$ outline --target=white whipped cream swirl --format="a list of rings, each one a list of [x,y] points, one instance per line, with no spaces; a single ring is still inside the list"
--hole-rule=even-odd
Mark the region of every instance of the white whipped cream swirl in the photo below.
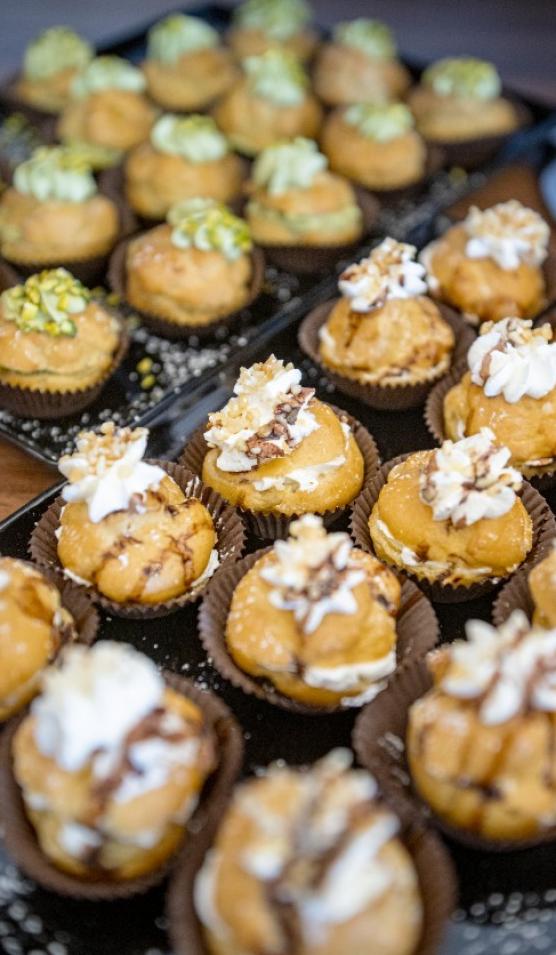
[[[521,263],[539,266],[546,260],[550,233],[550,228],[538,213],[522,205],[519,201],[513,199],[504,203],[500,203],[483,211],[473,205],[463,223],[469,237],[465,249],[466,256],[472,259],[488,257],[494,260],[499,267],[505,270],[516,270]]]
[[[405,299],[427,294],[426,269],[422,264],[414,259],[417,251],[414,246],[399,242],[388,236],[378,246],[373,249],[369,256],[350,266],[341,273],[338,284],[340,291],[351,300],[349,305],[353,311],[366,313],[383,306],[388,299]]]
[[[263,363],[258,363],[248,368],[242,368],[234,389],[234,395],[223,409],[209,416],[209,427],[204,436],[209,447],[220,449],[217,464],[220,470],[231,472],[249,471],[258,466],[262,461],[287,455],[319,426],[309,408],[315,390],[301,388],[301,372],[290,363],[286,364],[272,355]],[[294,420],[287,421],[288,412],[280,409],[290,408],[290,402],[299,406]]]
[[[89,520],[96,524],[111,513],[127,509],[133,496],[144,496],[147,490],[157,488],[166,475],[161,467],[148,464],[142,460],[146,449],[148,430],[144,428],[132,430],[128,428],[117,430],[112,423],[105,423],[99,433],[83,432],[78,436],[75,453],[61,457],[58,465],[59,469],[69,482],[62,490],[62,496],[67,503],[86,502]]]
[[[521,487],[522,477],[516,469],[507,466],[511,453],[508,448],[496,446],[494,433],[488,428],[482,428],[479,433],[456,442],[447,440],[430,458],[420,477],[420,499],[432,508],[434,521],[450,521],[454,527],[466,527],[484,519],[498,518],[509,511],[515,503],[517,490]]]
[[[457,640],[449,646],[449,666],[440,683],[442,690],[449,695],[464,700],[479,700],[479,718],[484,725],[498,725],[530,710],[552,713],[556,711],[556,629],[548,630],[532,627],[522,610],[515,610],[505,623],[498,629],[481,620],[470,620],[466,626],[467,641]]]
[[[556,342],[552,341],[552,329],[548,323],[536,329],[532,329],[532,321],[516,318],[507,318],[495,323],[485,323],[481,328],[480,334],[469,349],[467,360],[472,382],[481,387],[487,397],[502,395],[507,402],[513,404],[526,396],[539,400],[556,388]]]

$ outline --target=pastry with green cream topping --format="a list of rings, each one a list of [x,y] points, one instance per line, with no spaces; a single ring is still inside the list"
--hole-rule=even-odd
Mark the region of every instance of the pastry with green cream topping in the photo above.
[[[381,21],[365,18],[359,18],[354,20],[340,23],[335,27],[331,42],[323,46],[315,67],[314,81],[315,89],[321,100],[330,106],[343,106],[361,102],[383,103],[403,96],[410,85],[410,75],[398,59],[395,40],[389,28]]]
[[[60,140],[67,144],[87,147],[90,161],[98,169],[118,163],[126,151],[147,138],[156,115],[155,110],[146,95],[146,81],[142,72],[126,60],[116,56],[106,55],[92,60],[73,80],[71,90],[72,98],[61,115],[57,130]]]
[[[177,13],[162,19],[149,31],[147,45],[147,57],[142,66],[152,98],[165,109],[183,111],[202,109],[223,93],[237,79],[238,71],[230,51],[221,44],[217,31],[200,18]]]
[[[166,222],[130,241],[126,259],[126,299],[132,306],[147,314],[178,326],[204,326],[232,314],[246,305],[252,294],[253,267],[251,234],[247,223],[222,204],[210,199],[196,198],[179,203],[170,209]]]
[[[356,241],[363,233],[362,214],[352,187],[345,179],[328,171],[326,158],[313,141],[299,137],[294,140],[278,144],[263,151],[254,163],[247,214],[254,239],[258,244],[272,246],[338,246]]]
[[[99,192],[90,167],[79,153],[69,148],[59,147],[38,147],[30,158],[15,168],[12,186],[5,191],[0,200],[0,252],[6,260],[22,266],[68,264],[107,255],[115,243],[120,229],[118,209],[113,201]]]
[[[378,191],[404,188],[417,182],[424,176],[426,159],[426,147],[419,133],[415,130],[413,117],[408,107],[401,102],[379,104],[359,103],[333,111],[328,117],[322,131],[322,147],[333,170],[369,189]]]
[[[216,105],[213,114],[218,124],[239,151],[248,155],[256,155],[263,149],[281,140],[299,136],[316,137],[322,118],[321,107],[309,88],[309,79],[299,60],[286,50],[270,49],[260,56],[250,56],[243,62],[244,76]]]
[[[228,33],[227,40],[240,61],[251,55],[260,55],[270,48],[279,47],[295,54],[300,60],[305,61],[311,57],[318,42],[317,34],[310,28],[312,13],[310,5],[303,0],[245,0],[234,11],[232,27]]]
[[[227,138],[218,128],[212,117],[198,114],[183,116],[164,113],[153,126],[149,140],[132,150],[125,163],[125,187],[127,200],[135,211],[145,218],[163,219],[172,205],[182,200],[203,196],[222,202],[231,202],[239,197],[243,179],[244,165],[241,159],[233,153]]]
[[[4,291],[0,297],[0,383],[15,388],[54,393],[77,392],[92,387],[106,375],[120,343],[121,331],[118,320],[90,296],[90,291],[64,269],[59,268],[32,275],[22,284]]]
[[[409,98],[409,104],[415,115],[418,128],[426,139],[451,143],[484,137],[508,134],[517,128],[519,122],[514,106],[501,95],[501,82],[495,66],[489,62],[470,57],[442,59],[431,65],[423,74],[420,85],[413,90]]]
[[[22,70],[16,84],[15,90],[20,99],[28,105],[49,113],[59,113],[69,102],[71,85],[78,72],[90,62],[94,55],[93,49],[89,43],[68,27],[62,26],[54,26],[44,31],[29,44],[25,51]]]

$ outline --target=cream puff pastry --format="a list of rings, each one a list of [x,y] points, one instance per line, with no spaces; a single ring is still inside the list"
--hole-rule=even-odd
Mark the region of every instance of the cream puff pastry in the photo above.
[[[67,105],[70,99],[71,84],[78,72],[87,66],[94,56],[94,51],[89,43],[68,27],[62,26],[54,26],[42,32],[27,47],[24,54],[23,67],[15,86],[15,93],[27,105],[49,113],[58,113]]]
[[[228,31],[226,39],[239,60],[244,60],[247,56],[259,55],[271,48],[279,47],[293,53],[301,62],[310,59],[318,43],[318,35],[309,27],[312,16],[311,7],[303,0],[244,0],[233,11],[232,28]]]

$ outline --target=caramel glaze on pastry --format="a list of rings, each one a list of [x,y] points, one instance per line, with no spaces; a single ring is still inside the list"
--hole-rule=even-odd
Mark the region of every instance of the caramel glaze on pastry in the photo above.
[[[393,573],[373,557],[354,548],[345,533],[326,534],[321,519],[307,515],[290,526],[290,540],[276,542],[271,551],[259,559],[239,582],[233,596],[226,628],[226,639],[230,654],[241,669],[258,678],[269,680],[286,696],[312,706],[359,705],[374,697],[384,686],[384,678],[393,672],[396,664],[396,638],[395,619],[400,600],[400,585]]]
[[[321,134],[321,145],[333,171],[339,173],[369,189],[379,191],[402,189],[419,181],[425,174],[426,147],[419,133],[413,129],[411,113],[404,104],[396,103],[381,105],[358,103],[352,106],[333,111],[326,119]]]
[[[410,708],[407,738],[407,753],[413,784],[440,819],[463,831],[499,842],[538,838],[556,824],[556,750],[554,744],[556,729],[556,698],[554,694],[554,662],[556,658],[556,630],[531,629],[522,611],[516,611],[498,630],[479,620],[467,624],[467,641],[457,641],[433,653],[429,661],[435,686]]]
[[[408,96],[408,102],[416,118],[418,128],[427,140],[455,143],[490,136],[497,136],[513,132],[518,127],[518,118],[513,104],[500,96],[501,88],[500,79],[493,65],[484,61],[464,57],[440,60],[424,72],[421,84],[413,89]]]
[[[164,602],[181,595],[212,573],[217,562],[215,529],[209,512],[197,498],[187,498],[177,483],[161,469],[142,460],[148,434],[146,429],[117,429],[110,423],[102,426],[99,434],[83,433],[78,438],[76,452],[60,459],[59,468],[69,481],[61,493],[67,503],[61,512],[58,532],[58,556],[67,576],[80,583],[89,585],[111,600],[119,603],[132,602],[146,605]]]
[[[351,752],[336,749],[307,770],[275,764],[265,773],[238,786],[215,840],[196,879],[194,898],[210,955],[281,955],[295,951],[296,955],[369,955],[413,955],[418,944],[423,916],[418,880],[410,855],[398,836],[399,822],[393,814],[378,803],[376,782],[366,771],[350,769]]]
[[[54,113],[60,112],[69,101],[72,82],[77,74],[93,57],[93,51],[88,42],[65,26],[55,26],[44,31],[29,44],[25,52],[22,72],[18,78],[15,88],[16,95],[25,103],[43,111]]]
[[[427,297],[426,275],[423,266],[414,261],[416,248],[387,237],[368,257],[344,270],[339,279],[339,287],[343,295],[333,307],[319,334],[319,351],[323,363],[337,373],[365,384],[391,385],[414,384],[439,378],[449,367],[454,344],[454,332],[443,319],[435,303]]]
[[[216,765],[215,741],[199,708],[185,696],[166,687],[153,662],[129,646],[101,640],[93,649],[74,648],[63,655],[61,667],[49,671],[44,678],[43,692],[15,734],[13,745],[14,774],[21,788],[26,811],[44,853],[55,866],[77,877],[125,880],[156,870],[179,846],[206,779]]]
[[[549,554],[533,568],[528,577],[528,584],[534,606],[533,625],[547,629],[556,628],[556,549],[553,548]]]
[[[127,301],[136,307],[180,325],[205,325],[242,308],[250,298],[253,266],[250,254],[252,246],[248,227],[244,221],[233,215],[227,208],[209,200],[196,199],[177,204],[169,212],[167,225],[159,226],[139,236],[130,243],[127,254]]]
[[[363,234],[363,218],[353,188],[347,180],[326,170],[327,160],[313,141],[298,136],[295,140],[275,145],[264,150],[257,159],[253,168],[252,179],[248,186],[250,194],[246,215],[255,241],[261,245],[323,247],[350,244]]]
[[[58,589],[36,569],[27,563],[8,557],[0,557],[0,721],[7,719],[26,704],[37,692],[42,671],[54,658],[62,645],[75,639],[77,635],[71,614],[63,607]]]
[[[310,60],[319,41],[318,34],[309,27],[312,12],[305,0],[245,0],[233,10],[233,24],[226,36],[227,42],[240,62],[251,56],[259,56],[269,49],[278,47],[294,55],[301,61]]]
[[[120,226],[117,205],[106,196],[99,194],[91,169],[74,151],[63,147],[39,147],[30,158],[19,165],[14,172],[14,185],[3,193],[0,202],[0,251],[7,260],[23,264],[69,264],[109,253],[116,241]]]
[[[541,266],[546,258],[550,232],[548,226],[538,214],[515,200],[511,200],[483,211],[473,206],[463,223],[453,226],[439,239],[433,242],[422,251],[421,258],[429,273],[429,287],[434,295],[463,312],[473,324],[484,319],[496,321],[511,315],[524,318],[535,317],[546,304],[545,280]]]
[[[147,57],[141,66],[147,79],[149,95],[165,109],[183,111],[202,109],[227,90],[237,77],[239,72],[231,52],[221,45],[218,32],[200,18],[176,13],[165,18],[148,31]]]
[[[363,102],[379,103],[401,98],[410,85],[410,75],[404,66],[397,60],[394,40],[386,25],[378,21],[360,18],[350,22],[338,24],[334,31],[332,42],[323,46],[317,59],[313,77],[315,90],[320,99],[328,106],[340,106]]]
[[[308,89],[308,80],[301,66],[295,58],[277,49],[271,49],[259,57],[249,57],[243,64],[246,73],[218,103],[213,110],[213,115],[218,125],[237,149],[248,155],[256,155],[263,149],[279,141],[299,136],[316,137],[322,121],[322,109],[317,100]]]
[[[156,122],[151,132],[150,140],[141,144],[130,153],[125,164],[125,190],[128,201],[134,210],[144,217],[163,220],[172,205],[182,200],[203,196],[225,203],[235,200],[241,192],[243,176],[243,161],[232,153],[225,137],[217,128],[214,120],[207,116],[195,115],[184,117],[165,115]]]
[[[58,136],[65,143],[83,143],[106,150],[114,152],[114,162],[123,153],[148,138],[151,127],[156,115],[155,109],[144,94],[146,82],[142,73],[126,61],[114,56],[105,56],[94,59],[83,72],[75,78],[72,88],[72,101],[62,113],[58,126]]]
[[[209,416],[209,429],[204,433],[209,449],[204,459],[202,475],[204,482],[217,491],[231,504],[256,512],[275,512],[287,515],[324,512],[348,504],[361,489],[364,475],[363,458],[349,425],[341,420],[330,407],[314,398],[314,389],[300,387],[301,374],[292,364],[286,365],[272,356],[267,361],[242,370],[234,389],[235,395],[222,410]]]
[[[512,464],[526,475],[540,474],[547,469],[553,469],[556,456],[556,342],[552,341],[553,332],[549,324],[533,329],[531,321],[509,318],[493,324],[486,323],[468,353],[468,370],[459,383],[449,390],[444,399],[444,423],[447,437],[458,438],[475,434],[486,425],[493,431],[499,443],[510,449]]]
[[[15,387],[52,392],[78,391],[90,387],[103,378],[111,365],[121,337],[120,323],[100,304],[90,299],[90,291],[63,269],[55,269],[32,276],[23,284],[5,291],[0,297],[0,383]]]
[[[369,528],[375,552],[381,560],[420,579],[462,587],[508,576],[522,563],[532,547],[532,521],[523,504],[515,492],[522,483],[518,472],[506,466],[510,452],[494,444],[492,432],[484,429],[480,434],[456,443],[446,441],[438,451],[422,451],[411,455],[391,470],[371,513]]]

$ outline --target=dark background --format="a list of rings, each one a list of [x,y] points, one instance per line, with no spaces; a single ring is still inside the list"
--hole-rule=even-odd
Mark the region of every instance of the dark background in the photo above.
[[[396,30],[401,50],[426,59],[452,54],[473,54],[495,61],[507,83],[531,95],[556,104],[556,0],[392,0],[316,0],[313,4],[317,20],[326,26],[338,19],[363,15],[383,18]],[[40,30],[56,23],[70,25],[98,43],[111,40],[115,34],[125,33],[137,25],[181,7],[193,5],[172,0],[106,0],[0,0],[0,74],[16,69],[23,46]]]

